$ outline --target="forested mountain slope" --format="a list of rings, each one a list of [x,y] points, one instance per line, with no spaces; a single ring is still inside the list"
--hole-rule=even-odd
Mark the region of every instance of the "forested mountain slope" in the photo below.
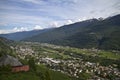
[[[85,48],[89,48],[94,47],[94,48],[111,49],[115,49],[120,50],[120,36],[119,38],[120,32],[120,15],[115,15],[117,16],[114,16],[107,18],[103,20],[92,19],[80,22],[79,22],[72,24],[63,26],[59,28],[54,29],[50,31],[48,31],[44,33],[36,35],[26,39],[23,40],[26,41],[42,42],[56,44],[60,45],[64,45],[76,47]]]

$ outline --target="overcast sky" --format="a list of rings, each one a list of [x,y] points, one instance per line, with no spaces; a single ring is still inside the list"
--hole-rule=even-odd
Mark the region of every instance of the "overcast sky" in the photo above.
[[[2,33],[6,33],[20,31],[26,31],[36,29],[41,29],[54,27],[58,27],[62,25],[69,24],[80,21],[92,18],[97,18],[101,17],[105,18],[109,16],[114,16],[112,15],[120,14],[120,0],[0,0],[0,34]]]

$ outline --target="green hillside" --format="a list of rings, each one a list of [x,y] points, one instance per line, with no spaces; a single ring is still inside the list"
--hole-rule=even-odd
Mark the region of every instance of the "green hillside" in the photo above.
[[[49,80],[70,80],[72,79],[68,76],[60,72],[49,70],[47,70],[49,69],[45,67],[41,65],[42,66],[38,66],[37,68],[37,72],[32,71],[26,72],[20,72],[16,73],[8,72],[1,73],[0,71],[0,79],[3,80],[43,80],[41,77],[41,76],[46,74],[46,71],[48,71],[50,75],[51,79]],[[49,79],[44,79],[47,80]]]
[[[8,44],[12,41],[10,40],[5,39],[7,38],[0,37],[0,56],[7,54],[13,55],[13,52],[9,45]]]

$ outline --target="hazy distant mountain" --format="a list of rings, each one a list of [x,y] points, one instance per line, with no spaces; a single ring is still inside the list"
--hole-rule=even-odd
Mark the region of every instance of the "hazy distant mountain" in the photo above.
[[[40,34],[47,31],[53,29],[51,28],[52,29],[47,29],[39,30],[25,31],[13,33],[5,34],[0,34],[0,36],[5,37],[5,38],[17,41],[21,40],[25,38],[31,37],[35,35]]]
[[[54,29],[50,31],[47,31],[43,33],[36,35],[26,39],[23,40],[25,41],[33,41],[49,43],[61,45],[65,45],[70,46],[84,48],[93,48],[91,47],[106,49],[115,49],[120,50],[120,36],[119,38],[120,32],[120,15],[115,15],[117,16],[110,17],[103,20],[92,19],[80,22],[79,22],[72,24],[63,26],[59,28]]]

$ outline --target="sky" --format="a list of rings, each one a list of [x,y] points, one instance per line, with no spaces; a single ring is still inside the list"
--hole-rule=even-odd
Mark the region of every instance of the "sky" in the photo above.
[[[21,31],[25,31],[41,29],[57,27],[59,27],[63,25],[70,24],[84,20],[89,19],[96,18],[100,18],[100,17],[104,18],[118,14],[120,14],[120,0],[0,0],[0,34],[11,33]]]

